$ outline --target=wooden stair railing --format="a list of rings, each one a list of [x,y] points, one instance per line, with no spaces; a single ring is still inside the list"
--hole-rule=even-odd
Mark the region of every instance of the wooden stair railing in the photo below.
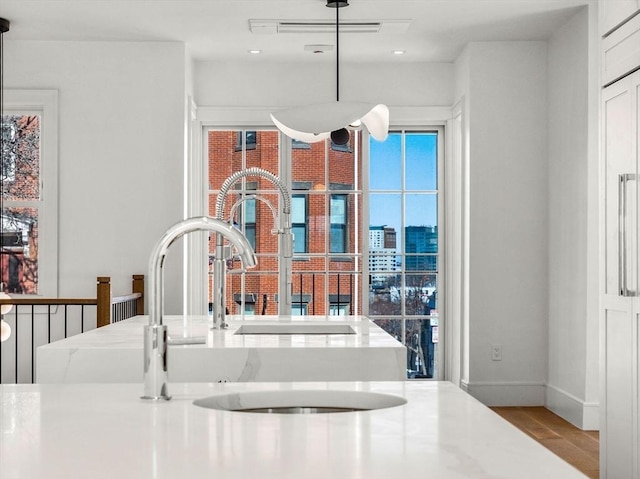
[[[97,277],[97,294],[96,298],[97,314],[97,327],[101,327],[136,315],[140,315],[144,314],[144,275],[132,275],[132,294],[115,297],[111,297],[110,277]]]
[[[111,290],[110,277],[97,277],[96,298],[18,298],[0,299],[0,306],[7,304],[14,305],[13,310],[2,317],[6,321],[13,317],[11,337],[4,343],[0,343],[0,383],[3,383],[2,350],[10,341],[14,353],[10,359],[15,370],[15,382],[18,382],[18,367],[20,360],[18,352],[18,344],[23,344],[27,341],[18,341],[18,333],[24,330],[31,333],[31,352],[30,356],[31,376],[32,383],[35,376],[35,351],[37,347],[51,342],[52,338],[51,327],[52,321],[64,320],[64,332],[61,339],[67,338],[68,307],[75,306],[80,308],[80,333],[85,332],[85,306],[96,306],[96,327],[100,327],[138,315],[144,314],[144,275],[132,275],[132,293],[125,295],[112,297]],[[46,341],[36,343],[34,332],[36,327],[36,322],[47,319],[47,336]],[[54,306],[64,306],[63,311],[58,311]],[[30,318],[30,328],[28,323]]]

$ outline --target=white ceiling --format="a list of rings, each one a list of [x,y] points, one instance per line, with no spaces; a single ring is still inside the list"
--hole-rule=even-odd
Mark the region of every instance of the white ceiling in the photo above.
[[[255,34],[249,30],[249,20],[322,20],[335,21],[335,9],[327,8],[324,0],[1,0],[0,16],[11,21],[11,30],[3,37],[8,43],[12,40],[165,41],[184,42],[196,60],[249,59],[248,49],[262,50],[262,55],[251,55],[251,61],[318,61],[335,58],[332,53],[317,54],[304,50],[307,44],[335,44],[335,33],[301,33]],[[351,6],[340,9],[340,21],[389,20],[410,20],[409,26],[405,33],[343,33],[340,37],[341,60],[374,62],[391,60],[393,50],[406,50],[406,54],[393,60],[414,62],[433,61],[453,61],[468,41],[545,40],[590,0],[349,0]]]

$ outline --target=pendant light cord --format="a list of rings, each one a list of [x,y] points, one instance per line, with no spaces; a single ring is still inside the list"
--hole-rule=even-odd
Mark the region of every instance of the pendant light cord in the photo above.
[[[340,91],[339,84],[339,13],[340,7],[336,5],[335,11],[336,9],[336,101],[339,101],[339,95]]]

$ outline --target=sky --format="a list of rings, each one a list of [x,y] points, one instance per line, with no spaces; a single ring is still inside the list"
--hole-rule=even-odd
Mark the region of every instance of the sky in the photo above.
[[[406,159],[404,168],[402,162],[402,133],[392,132],[384,142],[370,139],[370,225],[395,227],[397,233],[401,236],[404,226],[430,226],[437,225],[437,200],[435,194],[423,194],[424,191],[435,192],[437,185],[437,133],[406,132]],[[403,188],[405,192],[405,221],[403,224],[401,214],[402,194]]]

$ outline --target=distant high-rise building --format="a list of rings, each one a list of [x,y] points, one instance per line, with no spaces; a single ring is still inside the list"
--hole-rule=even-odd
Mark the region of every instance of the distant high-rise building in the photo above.
[[[384,275],[374,273],[378,271],[395,271],[397,266],[396,261],[396,232],[394,228],[386,226],[369,226],[369,248],[370,252],[369,261],[369,270],[371,274],[373,283],[382,283],[386,280]]]
[[[405,267],[407,271],[437,271],[438,235],[438,226],[407,226],[405,229],[405,243],[406,263]]]
[[[393,249],[395,253],[396,245],[396,233],[394,228],[386,226],[369,226],[369,247],[372,249]]]

